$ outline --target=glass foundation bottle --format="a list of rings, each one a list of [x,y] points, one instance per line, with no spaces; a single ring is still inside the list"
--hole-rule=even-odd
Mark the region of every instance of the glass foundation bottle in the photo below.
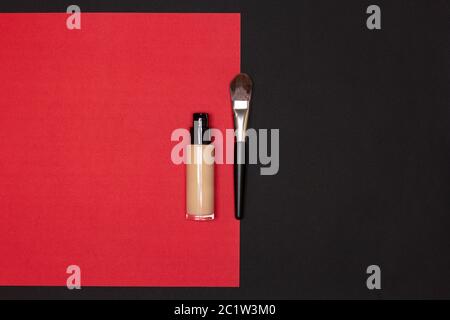
[[[214,158],[215,154],[214,145],[211,144],[211,136],[209,130],[209,118],[207,113],[196,113],[193,118],[194,124],[191,130],[191,145],[188,145],[187,150],[186,181],[186,217],[188,220],[201,221],[209,221],[214,220],[215,216],[214,211]]]

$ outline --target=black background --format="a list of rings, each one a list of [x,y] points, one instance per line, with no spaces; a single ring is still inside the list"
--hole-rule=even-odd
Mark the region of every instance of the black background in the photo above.
[[[0,3],[0,12],[64,12],[69,4],[78,4],[83,12],[242,12],[242,69],[253,77],[255,85],[251,126],[255,128],[280,128],[280,173],[274,177],[260,176],[258,167],[249,168],[246,218],[241,225],[241,289],[199,288],[86,288],[76,291],[59,288],[27,287],[0,287],[0,298],[139,298],[162,299],[303,299],[450,298],[450,37],[450,2],[445,0],[427,1],[303,1],[218,1],[156,1],[76,1],[69,2],[16,1]],[[366,268],[374,263],[382,268],[382,291],[369,291],[366,286]],[[382,30],[371,31],[366,28],[366,8],[372,4],[380,5],[382,12]]]

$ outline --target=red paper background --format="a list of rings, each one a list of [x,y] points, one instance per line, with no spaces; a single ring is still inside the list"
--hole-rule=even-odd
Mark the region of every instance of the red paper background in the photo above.
[[[211,113],[212,126],[223,130],[233,126],[228,90],[230,81],[240,68],[240,14],[151,14],[81,13],[81,30],[67,30],[66,25],[67,14],[0,14],[0,285],[66,285],[66,267],[73,264],[80,265],[82,272],[82,286],[239,286],[239,223],[233,219],[233,191],[232,166],[217,166],[216,205],[217,220],[211,223],[198,223],[185,221],[185,167],[173,165],[169,156],[175,143],[170,141],[172,130],[191,126],[192,113],[201,111]]]

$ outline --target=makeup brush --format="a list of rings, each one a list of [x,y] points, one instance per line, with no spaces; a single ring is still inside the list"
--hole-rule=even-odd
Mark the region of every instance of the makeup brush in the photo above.
[[[235,184],[235,211],[236,219],[241,220],[243,216],[244,193],[246,168],[246,136],[252,90],[252,81],[248,75],[244,74],[238,74],[231,83],[230,87],[236,133],[235,152],[234,174]]]

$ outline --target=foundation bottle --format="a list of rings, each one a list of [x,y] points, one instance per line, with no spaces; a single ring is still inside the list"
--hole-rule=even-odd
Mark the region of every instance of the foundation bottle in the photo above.
[[[209,131],[208,114],[204,113],[195,113],[193,119],[194,123],[191,129],[191,145],[188,145],[187,150],[186,181],[186,217],[188,220],[201,221],[207,221],[214,220],[215,216],[214,211],[214,158],[215,152],[214,147],[211,143],[211,136]]]

